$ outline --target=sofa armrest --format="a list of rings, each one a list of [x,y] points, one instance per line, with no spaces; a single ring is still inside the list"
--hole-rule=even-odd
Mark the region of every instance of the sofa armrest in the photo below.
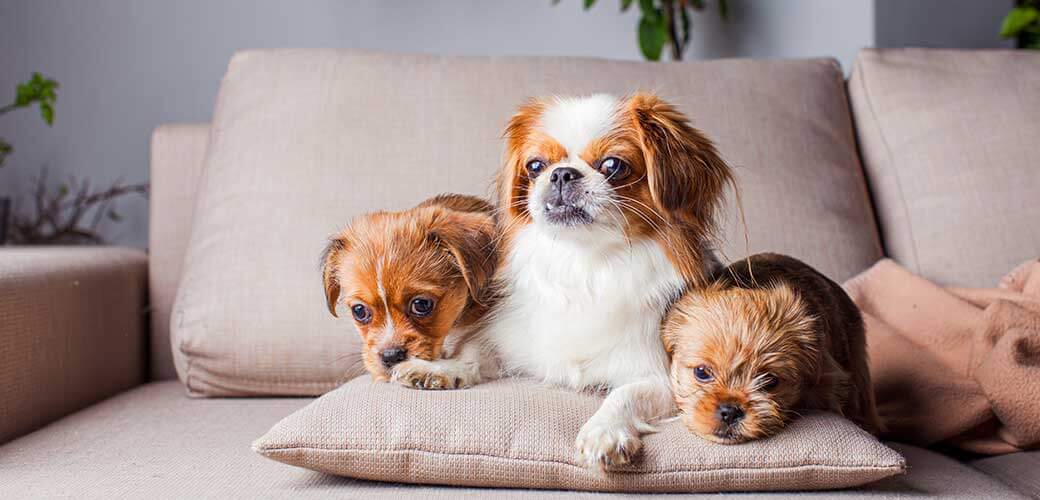
[[[145,346],[147,257],[139,250],[108,247],[0,247],[0,444],[40,427],[58,418],[143,382],[146,370]]]

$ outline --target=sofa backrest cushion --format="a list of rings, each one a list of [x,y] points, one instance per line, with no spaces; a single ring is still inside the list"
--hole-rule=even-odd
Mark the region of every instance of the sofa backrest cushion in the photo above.
[[[863,50],[857,58],[849,89],[863,159],[878,215],[887,254],[916,273],[944,285],[991,287],[1013,266],[1040,253],[1040,96],[1040,55],[1026,51],[966,51],[919,49]]]
[[[176,378],[170,346],[170,315],[181,275],[184,256],[189,238],[195,197],[204,162],[209,133],[209,124],[167,124],[159,127],[152,133],[151,146],[149,251],[148,266],[151,331],[149,365],[150,377],[155,380]]]
[[[794,254],[840,281],[871,265],[882,254],[854,141],[841,70],[833,60],[771,61],[729,60],[675,64],[658,64],[587,59],[483,58],[383,54],[345,50],[271,50],[240,52],[233,57],[219,94],[181,283],[171,320],[173,353],[177,371],[191,393],[203,395],[320,394],[360,372],[359,339],[347,313],[335,319],[327,311],[317,262],[329,236],[357,214],[378,209],[403,209],[442,191],[486,195],[501,160],[503,127],[517,105],[532,95],[605,93],[625,94],[638,89],[650,89],[673,101],[717,143],[725,158],[736,168],[749,226],[751,251],[770,250]],[[730,208],[725,256],[736,260],[747,253],[735,209]]]

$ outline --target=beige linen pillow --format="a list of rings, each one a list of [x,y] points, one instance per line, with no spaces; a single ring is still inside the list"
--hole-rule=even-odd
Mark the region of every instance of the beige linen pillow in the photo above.
[[[545,387],[523,380],[502,380],[459,391],[418,391],[387,383],[375,383],[366,376],[355,379],[286,418],[253,444],[254,450],[267,457],[288,464],[361,479],[410,483],[472,486],[644,492],[682,492],[831,489],[857,486],[905,471],[905,461],[900,455],[840,416],[826,413],[808,413],[774,438],[738,445],[716,445],[688,433],[676,419],[659,425],[660,432],[646,436],[644,452],[635,465],[604,474],[594,473],[573,464],[573,440],[581,426],[602,402],[599,396]]]
[[[727,160],[737,168],[754,251],[767,249],[798,256],[840,282],[882,257],[857,156],[840,68],[832,60],[774,61],[727,60],[668,64],[564,58],[490,58],[384,54],[346,50],[290,50],[240,51],[232,60],[219,91],[182,277],[171,316],[171,344],[177,372],[193,396],[318,395],[361,373],[358,338],[348,313],[335,320],[326,309],[317,262],[327,237],[363,211],[407,208],[439,192],[486,194],[500,165],[503,127],[519,103],[533,95],[608,93],[621,94],[648,88],[673,101],[716,141]],[[726,254],[737,259],[745,253],[742,230],[731,207]]]

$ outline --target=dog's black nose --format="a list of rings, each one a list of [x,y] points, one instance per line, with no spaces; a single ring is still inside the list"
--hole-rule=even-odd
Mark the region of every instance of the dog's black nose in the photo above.
[[[380,352],[380,358],[383,365],[387,368],[389,368],[403,361],[407,358],[407,352],[405,349],[398,347],[391,347],[385,349]]]
[[[582,178],[584,176],[577,169],[570,167],[559,167],[552,171],[550,178],[550,183],[558,189],[560,189],[565,185],[572,181],[574,181]]]
[[[725,403],[718,406],[716,414],[719,420],[728,425],[732,425],[744,417],[744,412],[742,408],[733,404]]]

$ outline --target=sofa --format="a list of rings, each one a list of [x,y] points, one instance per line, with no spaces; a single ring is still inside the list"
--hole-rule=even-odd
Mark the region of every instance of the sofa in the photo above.
[[[396,497],[465,498],[498,495],[518,498],[615,496],[578,492],[437,487],[359,481],[287,466],[255,455],[249,444],[276,422],[312,401],[305,397],[191,398],[176,374],[170,340],[170,318],[194,221],[195,202],[214,131],[202,123],[161,125],[152,135],[149,250],[109,247],[14,247],[0,249],[0,498],[391,498]],[[941,285],[990,286],[1017,263],[1040,254],[1040,168],[1035,151],[1040,92],[1040,55],[1003,51],[865,50],[860,53],[847,81],[834,60],[820,60],[789,67],[773,61],[731,61],[698,66],[737,80],[743,72],[776,71],[777,81],[755,81],[764,94],[747,96],[809,115],[818,113],[803,133],[839,145],[839,157],[776,161],[793,169],[755,178],[769,160],[755,155],[770,148],[752,133],[744,143],[726,130],[749,129],[738,116],[692,117],[708,133],[721,129],[720,150],[736,165],[744,192],[751,246],[744,246],[739,225],[728,224],[726,254],[732,259],[748,250],[770,249],[799,255],[837,280],[846,280],[885,255]],[[1040,450],[986,457],[900,443],[888,443],[906,457],[909,472],[852,490],[790,493],[754,493],[754,497],[934,498],[1040,498]],[[455,65],[506,64],[504,72],[527,69],[540,82],[603,75],[651,73],[650,64],[559,58],[486,59],[351,53],[345,56],[361,75],[371,63],[433,67],[439,82],[485,77],[494,85],[499,75],[449,70]],[[790,71],[818,83],[826,95],[806,99],[782,77]],[[497,130],[488,130],[479,147],[491,174],[499,158],[482,153],[498,148]],[[508,110],[523,89],[502,91]],[[819,165],[842,165],[842,169],[804,171],[816,159]],[[801,192],[796,176],[811,182],[815,192]],[[797,143],[780,145],[796,157],[804,148]],[[673,80],[687,66],[664,65]],[[497,109],[487,123],[504,122],[508,117]]]

